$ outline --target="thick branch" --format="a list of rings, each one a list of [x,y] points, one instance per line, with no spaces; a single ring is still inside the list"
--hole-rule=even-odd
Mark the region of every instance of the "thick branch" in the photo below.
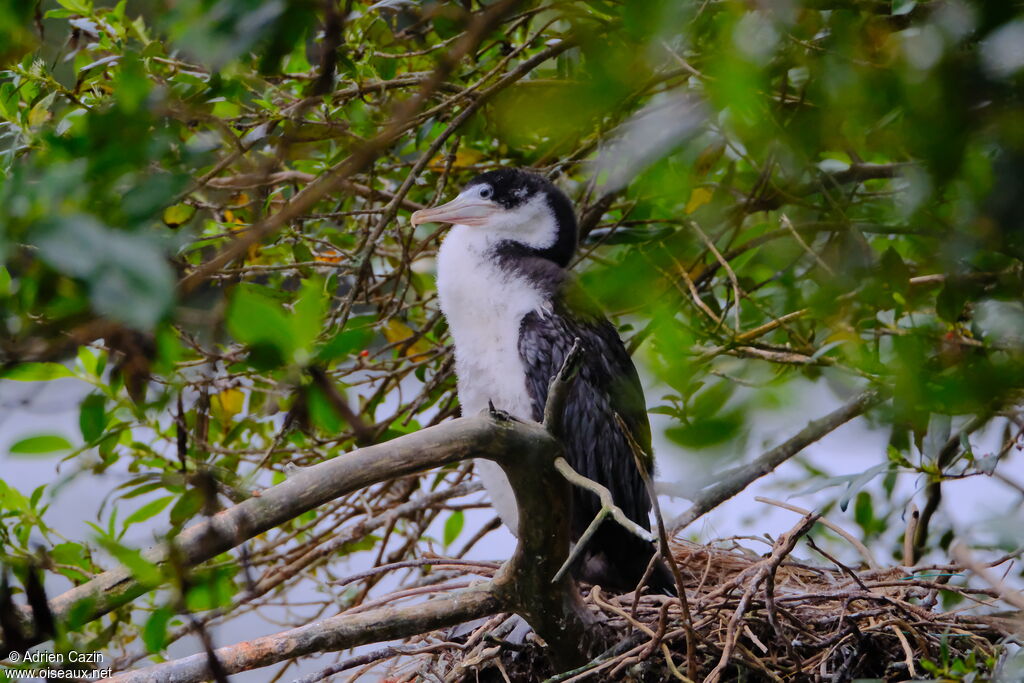
[[[822,418],[812,421],[802,430],[785,442],[766,452],[749,464],[734,468],[719,475],[719,481],[711,485],[695,498],[691,507],[671,523],[672,533],[677,533],[697,519],[743,490],[754,481],[766,475],[808,446],[864,412],[884,399],[884,395],[875,389],[860,394],[843,406]]]
[[[403,638],[413,634],[422,633],[499,612],[500,606],[491,588],[491,583],[481,588],[473,588],[452,595],[402,607],[387,607],[350,615],[342,614],[290,630],[217,649],[214,653],[228,675],[315,653],[338,651],[365,644]],[[206,653],[201,653],[140,670],[124,672],[108,680],[117,683],[160,683],[166,681],[178,683],[197,683],[209,678]]]
[[[379,481],[404,476],[471,457],[486,457],[501,463],[516,492],[520,510],[520,540],[515,553],[493,581],[473,590],[405,608],[388,608],[352,615],[341,615],[305,627],[217,650],[217,658],[229,673],[267,665],[315,651],[338,650],[361,644],[405,637],[499,611],[517,611],[548,643],[557,667],[575,666],[586,656],[591,618],[570,577],[552,580],[569,552],[569,485],[554,469],[559,445],[539,424],[520,422],[498,413],[458,419],[306,468],[284,482],[185,530],[174,542],[173,552],[162,546],[143,553],[150,562],[160,563],[172,553],[182,565],[195,565],[327,501]],[[65,618],[72,609],[85,611],[84,621],[92,620],[155,587],[138,583],[124,568],[110,571],[52,600],[51,609],[58,618]],[[148,681],[152,680],[199,681],[208,676],[206,652],[178,661],[124,674],[115,680]]]
[[[188,528],[173,540],[175,554],[186,566],[194,566],[324,503],[383,480],[401,477],[473,457],[488,457],[500,461],[521,459],[524,453],[557,453],[557,445],[539,425],[514,422],[497,422],[484,415],[455,420],[384,443],[357,450],[301,470],[286,481]],[[65,620],[77,605],[82,605],[77,618],[82,622],[91,621],[136,598],[154,587],[140,584],[126,568],[117,567],[50,600],[51,610],[58,620]],[[162,563],[168,556],[168,549],[163,546],[149,549],[142,554],[150,563]],[[31,620],[26,612],[24,622],[28,625]],[[551,504],[542,502],[540,509]]]

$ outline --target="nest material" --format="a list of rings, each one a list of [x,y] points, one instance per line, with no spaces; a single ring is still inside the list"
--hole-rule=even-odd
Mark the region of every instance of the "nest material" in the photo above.
[[[938,606],[942,591],[959,593],[971,608],[997,605],[999,596],[994,590],[953,585],[950,580],[963,575],[963,567],[947,566],[853,570],[820,551],[831,563],[817,567],[790,557],[796,541],[807,529],[797,529],[777,540],[763,556],[732,540],[706,545],[674,541],[673,552],[684,583],[692,620],[690,635],[694,653],[687,655],[687,628],[680,599],[657,595],[609,595],[597,587],[584,587],[584,600],[601,624],[606,649],[577,671],[554,674],[547,664],[543,643],[533,633],[517,644],[506,637],[510,622],[500,615],[478,624],[468,636],[439,631],[416,639],[389,665],[388,680],[481,681],[584,680],[837,681],[867,678],[898,680],[934,677],[926,662],[942,668],[961,658],[985,673],[1000,656],[1002,642],[1022,636],[1022,622],[976,615],[963,609],[947,611]]]

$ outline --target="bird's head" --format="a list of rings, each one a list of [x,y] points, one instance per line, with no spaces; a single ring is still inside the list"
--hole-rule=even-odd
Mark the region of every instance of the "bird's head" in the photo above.
[[[539,256],[550,260],[562,267],[567,266],[576,248],[577,228],[575,215],[571,204],[565,194],[540,175],[518,169],[499,169],[481,174],[472,179],[455,199],[441,206],[417,211],[411,217],[413,225],[431,222],[448,223],[467,226],[485,232],[495,247],[517,249],[525,255]]]

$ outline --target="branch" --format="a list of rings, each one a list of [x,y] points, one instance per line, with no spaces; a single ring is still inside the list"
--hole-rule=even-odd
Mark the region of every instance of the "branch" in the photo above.
[[[654,538],[651,533],[627,517],[623,511],[615,504],[611,492],[604,486],[576,472],[564,458],[559,457],[555,461],[555,468],[571,484],[590,491],[599,497],[601,503],[601,507],[584,532],[576,542],[569,556],[559,569],[552,581],[558,581],[582,552],[587,543],[607,516],[611,515],[615,521],[632,533],[646,541],[653,542]]]
[[[310,184],[316,180],[316,175],[294,170],[287,170],[268,174],[262,173],[244,173],[232,176],[213,178],[206,183],[208,186],[221,189],[245,189],[279,184],[292,183]],[[381,189],[375,189],[363,184],[351,181],[340,181],[339,189],[371,200],[384,201],[393,201],[395,197],[394,193]],[[423,204],[404,198],[400,202],[400,207],[413,211],[425,208]]]
[[[561,436],[563,429],[563,416],[569,392],[579,370],[583,359],[581,343],[580,338],[575,338],[569,353],[566,355],[558,372],[550,381],[544,410],[543,423],[548,432],[557,438]]]
[[[286,481],[185,530],[169,547],[157,547],[142,554],[150,562],[159,563],[172,556],[183,566],[193,566],[327,501],[379,481],[406,476],[471,457],[484,457],[500,462],[511,482],[520,508],[520,541],[513,556],[491,582],[469,591],[404,608],[383,608],[357,614],[344,614],[294,630],[219,649],[213,653],[226,672],[231,673],[326,649],[343,649],[365,643],[405,637],[500,611],[514,611],[522,615],[548,644],[556,668],[578,666],[589,650],[591,617],[570,577],[552,580],[568,553],[570,535],[568,501],[570,484],[554,470],[558,444],[540,425],[485,414],[462,418],[328,460],[299,472]],[[51,609],[58,618],[65,618],[73,609],[81,614],[80,622],[88,622],[156,587],[138,583],[125,568],[109,571],[51,601]],[[122,675],[114,680],[129,681],[171,680],[181,683],[206,679],[209,655],[205,653]]]
[[[398,608],[387,607],[349,615],[345,613],[290,630],[217,649],[214,653],[228,675],[269,665],[308,654],[343,650],[365,644],[398,639],[497,613],[501,607],[489,583],[483,588],[472,588],[452,595]],[[167,681],[190,683],[206,680],[209,676],[207,655],[202,653],[135,671],[124,672],[109,679],[112,683],[161,683]]]
[[[740,622],[759,586],[764,582],[772,578],[780,565],[792,551],[800,538],[809,531],[819,517],[817,514],[808,514],[795,527],[778,539],[770,556],[753,567],[752,576],[746,577],[745,589],[737,607],[729,620],[724,644],[719,662],[704,680],[708,683],[718,683],[729,662],[738,640]]]
[[[877,390],[869,390],[860,394],[843,406],[822,418],[811,422],[802,430],[785,442],[763,454],[751,463],[728,470],[719,476],[719,481],[710,486],[694,499],[693,505],[669,524],[674,535],[697,519],[742,491],[754,481],[768,474],[809,445],[819,440],[842,425],[884,400],[885,394]]]
[[[881,569],[881,567],[871,552],[861,541],[841,527],[826,518],[820,518],[818,522],[835,532],[858,550],[868,567],[873,570]],[[794,505],[763,497],[756,496],[754,500],[758,502],[774,506],[807,516],[814,515],[813,511],[807,510]]]
[[[401,104],[389,124],[379,133],[300,191],[275,214],[257,223],[210,259],[200,265],[178,283],[179,294],[188,294],[218,270],[245,253],[250,247],[279,230],[308,211],[319,201],[338,188],[353,175],[368,167],[414,124],[416,113],[451,73],[460,61],[475,50],[480,43],[499,23],[502,17],[516,4],[516,0],[502,0],[475,14],[470,24],[457,44],[442,59],[414,96]]]
[[[963,439],[968,437],[986,424],[991,417],[988,415],[979,415],[973,417],[962,429],[951,435],[937,455],[935,465],[939,477],[929,482],[926,488],[926,502],[915,524],[911,562],[916,564],[926,549],[931,519],[942,501],[942,473],[954,460],[961,450]]]
[[[1020,610],[1024,610],[1024,592],[1006,584],[1003,579],[989,571],[989,567],[976,560],[969,549],[962,542],[958,541],[951,546],[951,554],[956,562],[968,569],[983,581],[993,588],[998,596],[1007,603]]]
[[[865,163],[855,163],[843,171],[822,174],[820,178],[793,190],[792,194],[781,192],[775,192],[759,198],[755,198],[741,205],[744,213],[755,213],[774,210],[792,201],[794,197],[803,197],[823,192],[836,186],[852,183],[860,183],[868,180],[894,178],[910,164],[903,163],[879,164]]]
[[[285,481],[186,529],[172,541],[174,558],[185,566],[197,565],[326,502],[381,481],[410,475],[473,457],[487,457],[500,461],[529,461],[523,454],[556,453],[556,443],[539,425],[522,423],[498,423],[483,415],[455,420],[333,458],[301,470]],[[131,601],[156,587],[139,583],[126,568],[117,567],[52,599],[49,605],[56,620],[66,620],[74,611],[77,623],[88,623]],[[143,558],[154,564],[162,563],[171,555],[167,546],[159,546],[143,551]],[[32,622],[25,609],[21,616],[26,627]],[[536,509],[550,509],[551,501],[544,501]],[[32,644],[42,642],[37,635],[32,635]]]
[[[365,422],[358,413],[349,406],[347,401],[324,370],[320,367],[313,365],[306,369],[313,379],[316,385],[321,391],[338,416],[347,422],[351,428],[357,444],[361,446],[372,444],[376,437],[376,430]]]

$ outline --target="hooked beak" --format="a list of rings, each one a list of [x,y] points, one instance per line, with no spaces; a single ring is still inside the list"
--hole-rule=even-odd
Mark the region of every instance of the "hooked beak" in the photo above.
[[[491,201],[461,194],[450,202],[437,207],[419,210],[413,213],[411,217],[412,226],[430,222],[458,224],[472,226],[480,226],[485,224],[489,218],[499,210],[500,206]]]

